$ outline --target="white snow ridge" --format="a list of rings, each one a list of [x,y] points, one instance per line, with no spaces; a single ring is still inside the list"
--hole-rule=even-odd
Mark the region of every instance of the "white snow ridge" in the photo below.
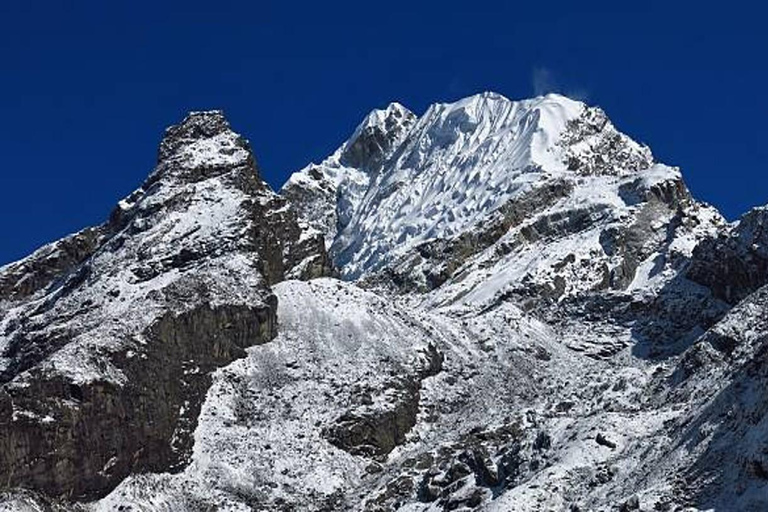
[[[619,132],[601,109],[555,94],[515,102],[493,92],[433,105],[420,117],[398,103],[371,112],[334,154],[293,174],[278,194],[261,181],[247,142],[231,130],[220,112],[195,113],[165,134],[157,168],[141,188],[120,203],[106,224],[71,235],[0,271],[0,510],[173,511],[625,511],[768,511],[768,322],[768,229],[768,208],[758,208],[729,225],[714,208],[691,197],[680,170],[655,161],[650,149]]]

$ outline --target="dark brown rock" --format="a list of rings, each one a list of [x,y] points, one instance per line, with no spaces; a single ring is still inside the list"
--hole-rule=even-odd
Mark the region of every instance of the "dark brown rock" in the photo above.
[[[702,241],[695,249],[689,266],[685,273],[686,278],[709,288],[716,297],[732,305],[737,303],[768,282],[768,209],[763,207],[754,209],[742,217],[737,226],[715,238]]]
[[[347,412],[338,418],[335,423],[323,430],[324,437],[332,444],[353,454],[377,458],[385,457],[397,446],[403,443],[406,436],[416,423],[419,407],[421,381],[436,375],[441,371],[444,357],[434,345],[429,345],[420,355],[416,367],[409,374],[391,379],[384,389],[377,391],[381,394],[386,394],[389,398],[386,406],[368,407],[371,401],[369,394],[363,402],[363,407]]]
[[[52,244],[45,246],[26,259],[8,266],[0,275],[0,300],[21,300],[44,288],[57,278],[64,276],[88,258],[97,249],[101,231],[101,228],[88,228]]]
[[[246,347],[267,342],[275,336],[277,302],[268,285],[290,277],[306,279],[330,274],[332,270],[321,237],[303,234],[290,207],[261,180],[247,141],[233,133],[221,112],[192,113],[179,125],[169,128],[160,146],[157,168],[139,189],[121,202],[104,225],[83,231],[47,247],[0,272],[0,318],[13,308],[14,319],[6,323],[4,349],[0,355],[0,490],[20,486],[55,498],[90,499],[105,495],[131,473],[180,471],[189,460],[198,415],[214,370],[244,356]],[[221,218],[213,223],[204,218],[213,210]],[[50,361],[69,348],[73,349],[54,363]]]

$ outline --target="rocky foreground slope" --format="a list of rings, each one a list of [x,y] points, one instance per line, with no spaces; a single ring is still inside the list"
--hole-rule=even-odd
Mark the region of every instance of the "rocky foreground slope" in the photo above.
[[[5,492],[0,510],[325,510],[409,511],[764,510],[768,507],[768,339],[764,317],[768,301],[768,209],[755,209],[733,225],[690,195],[678,170],[655,161],[649,149],[619,132],[601,110],[554,94],[518,102],[488,92],[449,104],[435,104],[419,117],[397,103],[371,113],[333,155],[294,174],[277,195],[261,181],[248,146],[217,112],[194,113],[165,134],[156,169],[140,189],[119,204],[107,223],[62,240],[0,270],[0,482]]]

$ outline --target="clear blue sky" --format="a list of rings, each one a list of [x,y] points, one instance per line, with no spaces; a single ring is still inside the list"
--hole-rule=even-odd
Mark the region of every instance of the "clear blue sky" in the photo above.
[[[684,2],[428,1],[347,2],[195,1],[5,1],[0,2],[1,110],[0,263],[19,258],[43,243],[104,220],[116,201],[139,185],[152,167],[163,128],[180,120],[187,110],[224,108],[234,127],[251,140],[264,177],[277,188],[291,172],[328,154],[344,140],[367,111],[396,99],[420,114],[431,102],[451,100],[485,90],[494,90],[516,100],[547,89],[582,97],[603,107],[619,128],[651,146],[660,161],[680,166],[694,195],[716,205],[731,219],[753,205],[768,203],[765,174],[768,161],[768,32],[765,27],[766,8],[730,2],[719,9]]]

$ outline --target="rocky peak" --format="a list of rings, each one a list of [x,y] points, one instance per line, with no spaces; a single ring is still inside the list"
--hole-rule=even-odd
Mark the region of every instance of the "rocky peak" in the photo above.
[[[44,247],[26,259],[0,269],[0,510],[103,509],[231,510],[680,510],[684,509],[766,510],[768,497],[768,373],[764,358],[768,350],[768,208],[755,209],[733,225],[691,196],[678,169],[656,162],[648,148],[617,131],[603,111],[555,94],[518,102],[485,92],[450,104],[434,104],[419,120],[398,104],[370,114],[335,154],[294,174],[278,196],[261,181],[251,152],[219,112],[196,113],[168,130],[153,177],[119,204],[110,221]],[[323,242],[330,244],[348,282],[312,278],[333,273]],[[105,496],[86,505],[71,503]]]
[[[132,223],[132,229],[141,231],[148,222],[147,217],[158,212],[171,196],[190,198],[204,187],[187,187],[187,185],[232,172],[236,172],[238,186],[253,193],[264,193],[268,188],[259,177],[253,156],[246,140],[232,130],[222,111],[209,111],[189,113],[181,123],[167,128],[159,147],[157,166],[141,187],[118,203],[108,222],[100,226],[86,229],[45,246],[26,258],[0,268],[0,300],[25,298],[50,284],[57,276],[65,275],[92,255],[106,239],[114,236],[121,237],[120,232]]]
[[[564,159],[570,171],[583,175],[603,175],[628,176],[648,168],[655,163],[651,151],[648,147],[638,143],[617,130],[604,111],[598,107],[585,107],[579,117],[569,120],[559,144],[565,151]]]
[[[232,130],[222,111],[192,112],[180,123],[166,129],[158,151],[158,163],[156,169],[145,184],[145,188],[160,179],[164,178],[186,183],[191,183],[219,175],[239,168],[253,175],[245,177],[261,184],[255,161],[248,141]]]
[[[354,140],[366,130],[371,128],[382,131],[391,131],[408,124],[416,119],[415,114],[398,102],[393,102],[383,109],[375,109],[370,112],[358,126],[350,140]]]
[[[244,139],[231,130],[221,112],[191,113],[182,123],[166,130],[156,169],[142,187],[121,201],[106,224],[64,239],[0,271],[0,423],[0,478],[4,485],[21,485],[56,496],[93,497],[107,493],[131,472],[179,470],[188,461],[197,416],[213,370],[242,356],[246,347],[269,341],[275,334],[277,303],[269,285],[287,277],[306,278],[331,273],[321,235],[301,229],[291,208],[259,178],[254,158]]]
[[[223,112],[219,110],[212,111],[190,112],[179,124],[168,127],[160,144],[158,161],[162,162],[178,151],[180,147],[193,143],[201,139],[210,139],[223,133],[232,131],[230,125]]]
[[[417,118],[413,113],[398,103],[392,103],[383,110],[373,110],[357,128],[352,136],[341,150],[339,160],[342,165],[370,171],[375,171],[382,162],[387,158],[413,125]]]
[[[304,222],[325,233],[326,244],[343,277],[373,287],[382,287],[400,292],[426,291],[429,304],[466,303],[485,307],[513,297],[528,307],[586,293],[633,293],[662,285],[679,271],[698,241],[717,231],[723,224],[718,212],[692,199],[678,170],[656,162],[649,148],[620,132],[601,109],[555,94],[515,102],[490,91],[449,103],[434,103],[388,151],[356,151],[357,160],[338,157],[361,141],[366,130],[383,130],[387,119],[395,119],[400,109],[373,112],[358,128],[349,142],[320,165],[313,165],[293,175],[282,190]]]
[[[416,115],[398,103],[392,103],[384,109],[377,109],[368,114],[345,143],[320,164],[312,164],[293,174],[279,192],[290,201],[302,224],[323,233],[327,248],[333,243],[336,233],[348,224],[369,184],[371,178],[395,152],[416,122]]]

